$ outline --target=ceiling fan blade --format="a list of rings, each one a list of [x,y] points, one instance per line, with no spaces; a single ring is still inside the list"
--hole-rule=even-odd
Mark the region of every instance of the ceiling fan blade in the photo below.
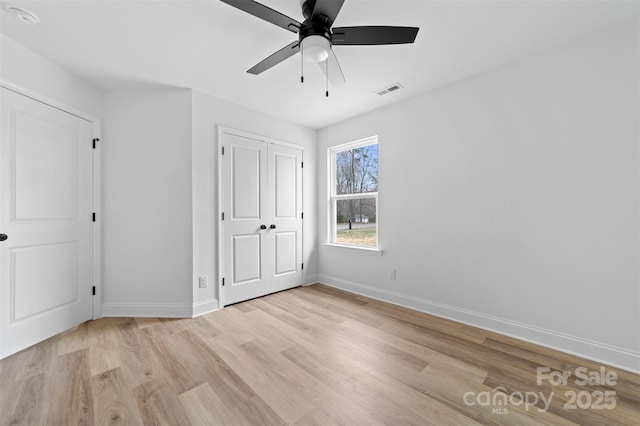
[[[316,0],[313,10],[312,15],[311,14],[313,20],[319,20],[322,15],[325,19],[323,23],[325,23],[327,27],[331,27],[337,16],[345,0]]]
[[[333,50],[331,49],[328,57],[325,61],[318,63],[323,72],[327,75],[328,79],[334,87],[344,84],[346,81],[340,65],[336,56]]]
[[[220,0],[223,2],[252,15],[297,34],[302,24],[295,20],[262,4],[252,0]]]
[[[295,41],[271,55],[266,58],[262,61],[247,71],[248,73],[256,75],[261,73],[267,70],[292,56],[298,52],[299,52],[300,48],[299,42]]]
[[[419,28],[413,27],[375,26],[360,26],[356,27],[341,27],[332,29],[332,45],[377,45],[413,43],[417,35]]]

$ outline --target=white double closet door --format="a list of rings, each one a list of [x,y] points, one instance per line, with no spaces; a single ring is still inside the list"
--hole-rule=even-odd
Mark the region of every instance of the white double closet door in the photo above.
[[[221,135],[221,147],[224,151],[221,164],[221,208],[224,218],[221,222],[222,250],[222,275],[224,282],[222,289],[222,302],[226,305],[302,285],[302,151],[289,146],[283,146],[223,131]]]

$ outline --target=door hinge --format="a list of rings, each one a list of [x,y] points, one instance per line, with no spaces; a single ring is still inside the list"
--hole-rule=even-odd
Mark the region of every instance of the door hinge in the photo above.
[[[93,149],[97,148],[96,147],[97,142],[101,141],[100,140],[99,138],[94,138],[93,141]]]
[[[305,269],[304,268],[304,264],[302,262],[301,266],[301,270]]]
[[[225,215],[223,211],[221,214],[221,220],[224,221],[225,219]]]
[[[303,168],[304,162],[301,162],[301,168]]]
[[[225,155],[225,150],[224,145],[222,148],[221,146],[221,151],[222,155]]]
[[[225,279],[223,276],[222,281],[222,286],[225,286]]]
[[[304,213],[301,213],[301,219],[305,218],[304,217]]]
[[[96,288],[94,285],[92,288],[92,295],[95,296],[96,294]]]
[[[92,214],[92,221],[95,222],[96,222],[96,214],[94,211]]]

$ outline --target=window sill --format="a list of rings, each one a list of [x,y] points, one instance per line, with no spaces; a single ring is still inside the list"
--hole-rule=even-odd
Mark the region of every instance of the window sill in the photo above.
[[[384,251],[378,248],[373,248],[363,247],[359,246],[345,245],[330,243],[326,243],[321,246],[328,247],[334,249],[349,251],[361,253],[381,256]]]

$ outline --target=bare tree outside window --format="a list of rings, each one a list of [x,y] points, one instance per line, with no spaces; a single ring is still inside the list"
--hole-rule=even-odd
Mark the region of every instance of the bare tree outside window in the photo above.
[[[378,192],[378,145],[374,144],[357,148],[336,152],[336,195]]]
[[[335,243],[377,247],[377,202],[378,180],[378,147],[377,142],[343,149],[336,148],[332,152],[334,156],[333,197],[333,203],[335,218]]]

